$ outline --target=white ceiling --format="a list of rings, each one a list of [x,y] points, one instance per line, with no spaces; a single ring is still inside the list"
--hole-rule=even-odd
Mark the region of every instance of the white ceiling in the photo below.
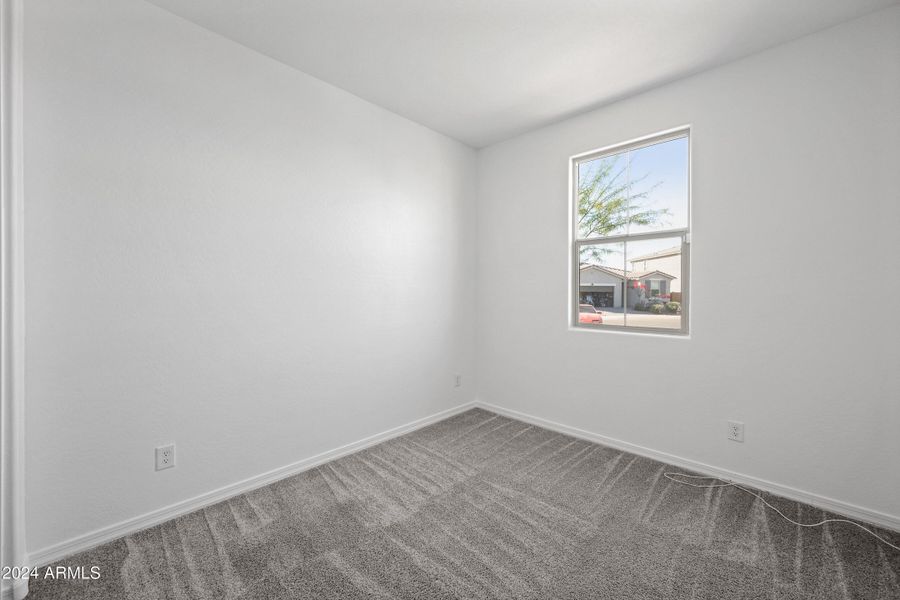
[[[890,0],[152,0],[149,1],[197,24],[474,147],[481,147],[536,127],[686,75],[718,65],[896,3]]]

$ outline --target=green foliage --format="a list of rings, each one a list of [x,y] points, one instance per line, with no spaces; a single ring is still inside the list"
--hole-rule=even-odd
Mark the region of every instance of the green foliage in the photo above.
[[[581,238],[604,236],[619,232],[623,232],[628,225],[653,225],[661,222],[661,218],[670,213],[665,209],[653,209],[645,208],[642,202],[659,183],[642,191],[635,190],[636,185],[647,179],[647,175],[634,179],[630,177],[630,165],[628,161],[622,161],[620,154],[582,164],[579,170],[578,205],[578,231]],[[610,251],[603,248],[585,247],[582,252],[581,260],[588,258],[600,259]]]
[[[673,302],[669,302],[665,305],[668,312],[669,312],[673,314],[678,313],[680,310],[680,304],[681,303],[672,301]]]
[[[649,306],[649,311],[653,314],[661,314],[666,310],[664,305],[662,304],[653,304]]]

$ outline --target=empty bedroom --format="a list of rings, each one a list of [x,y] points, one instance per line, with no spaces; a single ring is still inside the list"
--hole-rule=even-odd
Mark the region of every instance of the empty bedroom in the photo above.
[[[2,399],[0,416],[0,600],[491,600],[900,600],[900,4],[895,0],[494,0],[331,0],[0,0],[0,173],[2,197]]]

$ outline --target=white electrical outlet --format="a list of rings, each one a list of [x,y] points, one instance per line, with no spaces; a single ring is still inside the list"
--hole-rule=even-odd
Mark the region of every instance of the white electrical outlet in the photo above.
[[[728,421],[728,428],[727,433],[728,439],[733,441],[740,442],[744,442],[744,423],[735,421]]]
[[[455,374],[454,379],[454,387],[460,387],[462,382],[462,376],[459,374]]]
[[[157,471],[175,467],[175,444],[155,448],[155,457],[156,469]]]

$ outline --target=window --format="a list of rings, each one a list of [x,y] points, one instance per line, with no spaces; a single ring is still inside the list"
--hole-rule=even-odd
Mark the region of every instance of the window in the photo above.
[[[574,327],[677,334],[688,334],[690,210],[689,130],[685,128],[577,156],[572,159],[573,281],[572,323]],[[598,312],[600,319],[584,319],[584,305],[592,305]]]

